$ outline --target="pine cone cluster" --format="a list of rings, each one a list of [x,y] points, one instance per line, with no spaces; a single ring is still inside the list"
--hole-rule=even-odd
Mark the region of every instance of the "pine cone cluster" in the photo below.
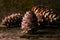
[[[14,13],[6,17],[2,20],[1,24],[6,26],[9,27],[21,27],[22,30],[21,33],[36,33],[38,29],[39,30],[42,24],[43,25],[54,23],[59,19],[59,15],[58,17],[57,15],[53,10],[46,7],[40,6],[34,6],[30,11],[26,11],[26,12],[22,18],[22,15],[19,13]]]

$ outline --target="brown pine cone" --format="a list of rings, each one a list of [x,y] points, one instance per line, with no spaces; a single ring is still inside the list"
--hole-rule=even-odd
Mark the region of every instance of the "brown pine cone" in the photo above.
[[[19,13],[14,13],[6,17],[2,20],[1,24],[6,26],[9,27],[21,27],[22,15]]]
[[[22,32],[23,33],[34,33],[38,30],[37,19],[35,14],[31,11],[27,11],[22,20],[21,26]]]
[[[48,7],[40,6],[34,6],[32,9],[32,10],[35,14],[38,20],[36,21],[38,21],[38,25],[44,24],[48,24],[55,23],[59,18],[59,17],[53,9],[49,9]]]

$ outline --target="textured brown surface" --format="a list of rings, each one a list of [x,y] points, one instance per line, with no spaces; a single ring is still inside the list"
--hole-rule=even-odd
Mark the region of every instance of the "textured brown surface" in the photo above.
[[[20,33],[20,28],[7,28],[9,29],[0,30],[0,40],[60,40],[60,29],[50,29],[52,30],[48,29],[50,30],[47,29],[47,32],[44,28],[43,32],[39,32],[41,33],[39,34],[32,35],[26,34],[25,35]]]

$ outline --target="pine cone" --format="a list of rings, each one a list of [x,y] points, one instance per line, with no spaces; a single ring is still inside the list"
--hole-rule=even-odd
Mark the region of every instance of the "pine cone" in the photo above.
[[[35,15],[32,11],[27,11],[22,20],[21,26],[22,32],[23,33],[33,33],[37,31],[38,29],[37,23],[37,19]]]
[[[1,24],[6,26],[9,27],[20,27],[21,26],[22,16],[20,13],[14,13],[6,17],[2,20]]]
[[[39,6],[34,6],[32,9],[32,10],[35,14],[38,20],[38,25],[45,24],[50,24],[56,22],[59,18],[59,16],[57,16],[56,12],[52,9],[47,8],[49,7]]]

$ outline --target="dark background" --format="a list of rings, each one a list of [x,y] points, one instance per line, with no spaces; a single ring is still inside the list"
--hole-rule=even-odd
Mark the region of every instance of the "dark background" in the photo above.
[[[59,11],[60,9],[60,0],[0,0],[0,22],[2,18],[3,17],[10,14],[14,12],[17,12],[29,10],[32,6],[36,5],[40,5],[47,6],[50,8],[51,8],[55,9]]]

